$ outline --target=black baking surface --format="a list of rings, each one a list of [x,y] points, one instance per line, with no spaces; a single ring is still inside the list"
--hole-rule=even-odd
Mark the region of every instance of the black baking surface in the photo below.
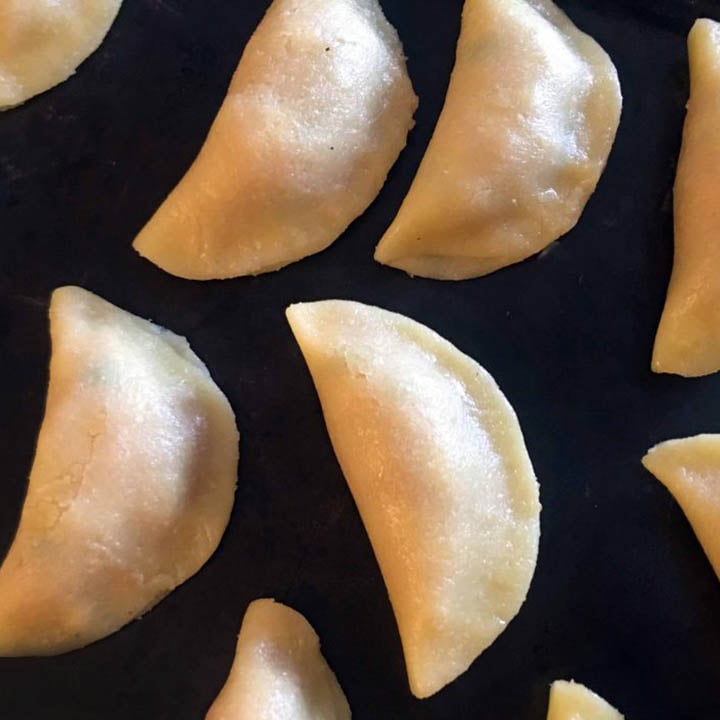
[[[649,369],[651,349],[672,263],[672,187],[688,90],[686,34],[696,16],[720,17],[720,3],[712,0],[562,0],[559,4],[612,54],[626,95],[622,124],[607,170],[578,227],[543,255],[479,280],[455,284],[416,279],[374,263],[371,253],[410,184],[442,104],[459,26],[461,0],[383,0],[384,10],[402,36],[420,106],[415,130],[379,199],[329,250],[273,274],[222,282],[192,283],[167,275],[135,254],[129,243],[197,154],[245,43],[264,12],[268,0],[127,0],[105,43],[68,82],[0,117],[0,460],[1,467],[0,556],[10,544],[18,519],[44,404],[49,356],[47,304],[54,287],[75,283],[187,337],[235,408],[242,437],[239,483],[232,520],[221,547],[205,568],[142,619],[88,648],[52,659],[0,659],[0,716],[1,720],[91,719],[201,720],[228,674],[240,621],[250,600],[270,596],[297,608],[314,625],[358,720],[545,720],[549,682],[573,677],[603,695],[633,720],[718,720],[720,713],[720,586],[679,507],[639,462],[645,451],[658,440],[720,430],[720,375],[698,380],[654,376]],[[543,508],[540,559],[527,603],[505,632],[458,680],[430,700],[418,701],[409,694],[398,633],[372,550],[333,454],[311,380],[282,313],[292,301],[339,297],[360,300],[404,313],[440,332],[491,371],[518,413],[541,486]]]

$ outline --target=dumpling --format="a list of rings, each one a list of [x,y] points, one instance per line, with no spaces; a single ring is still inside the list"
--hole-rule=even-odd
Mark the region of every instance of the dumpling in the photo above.
[[[384,577],[399,628],[412,692],[422,698],[432,695],[465,671],[478,655],[493,642],[519,610],[526,597],[536,564],[540,531],[538,486],[515,413],[487,371],[431,330],[401,315],[349,301],[327,301],[290,306],[287,317],[314,379],[333,446],[358,507]]]
[[[602,698],[581,684],[565,681],[557,681],[552,684],[550,696],[550,702],[547,720],[623,720],[624,716]]]
[[[52,352],[47,403],[19,528],[0,570],[0,656],[51,655],[73,650],[107,636],[146,611],[201,568],[216,549],[229,520],[237,477],[238,435],[231,406],[184,339],[125,312],[81,288],[65,287],[54,292],[50,309]]]
[[[675,261],[665,307],[657,334],[651,368],[657,373],[673,373],[684,376],[703,376],[720,370],[720,212],[720,137],[718,131],[720,127],[720,23],[709,20],[698,20],[689,35],[689,53],[691,80],[691,92],[675,186],[674,202],[675,220]]]
[[[670,491],[685,513],[716,573],[720,578],[720,434],[706,434],[688,438],[664,442],[651,449],[643,459],[643,465]]]
[[[135,240],[135,250],[166,271],[180,277],[203,280],[258,274],[275,270],[328,247],[374,200],[405,143],[417,103],[407,72],[401,43],[376,0],[275,0],[245,49],[224,102],[196,162]]]
[[[622,101],[616,69],[608,56],[594,40],[579,30],[550,0],[466,0],[455,66],[445,104],[432,139],[413,184],[397,216],[376,249],[376,260],[415,275],[447,280],[460,280],[485,275],[535,254],[575,226],[604,169],[619,123]]]
[[[16,106],[64,81],[72,75],[80,64],[97,49],[105,37],[119,11],[122,0],[1,0],[0,5],[0,111]]]
[[[238,641],[235,661],[226,684],[207,715],[206,720],[350,720],[351,714],[347,701],[334,675],[321,654],[318,636],[302,615],[284,605],[268,600],[258,600],[250,605],[244,618]]]

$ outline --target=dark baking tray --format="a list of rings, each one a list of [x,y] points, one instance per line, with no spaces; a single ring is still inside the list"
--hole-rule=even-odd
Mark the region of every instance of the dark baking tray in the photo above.
[[[320,633],[326,657],[342,682],[357,720],[544,720],[549,682],[573,676],[607,697],[634,720],[718,720],[720,716],[720,586],[679,507],[639,463],[644,451],[659,440],[720,429],[720,376],[692,381],[650,374],[650,353],[673,258],[671,192],[688,89],[685,36],[696,16],[720,17],[720,4],[710,0],[561,0],[560,5],[611,52],[626,94],[623,120],[609,166],[578,227],[544,255],[479,280],[453,284],[411,278],[373,263],[371,252],[409,186],[442,105],[459,26],[461,0],[384,0],[385,11],[402,36],[421,105],[409,144],[377,202],[327,251],[272,275],[203,284],[175,279],[136,256],[129,242],[196,156],[242,50],[267,5],[267,0],[127,0],[105,43],[69,82],[0,117],[0,466],[0,553],[9,545],[18,519],[44,403],[49,353],[46,311],[49,294],[57,285],[78,284],[188,337],[232,402],[242,434],[239,483],[232,521],[220,549],[204,569],[141,620],[91,647],[54,659],[0,659],[0,716],[1,720],[91,719],[200,720],[226,678],[243,612],[250,600],[270,595],[302,611]],[[282,314],[289,302],[330,297],[352,298],[399,311],[439,331],[491,371],[518,412],[543,491],[542,540],[538,569],[526,605],[508,629],[461,678],[429,701],[416,701],[408,691],[398,634],[371,547],[333,455],[311,380]]]

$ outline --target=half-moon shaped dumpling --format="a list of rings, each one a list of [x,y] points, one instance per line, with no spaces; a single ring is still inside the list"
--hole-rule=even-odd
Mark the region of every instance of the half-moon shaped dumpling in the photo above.
[[[369,535],[390,596],[402,640],[411,689],[417,697],[428,697],[459,676],[501,633],[523,604],[535,569],[540,531],[538,486],[515,413],[488,372],[430,329],[405,317],[380,309],[348,301],[330,301],[290,306],[287,316],[312,374],[319,395],[332,443]]]
[[[258,600],[250,605],[245,615],[239,637],[235,661],[225,686],[208,713],[206,720],[350,720],[351,714],[347,701],[335,677],[321,653],[318,636],[302,615],[287,607],[269,600]]]
[[[376,0],[275,0],[246,48],[218,116],[194,165],[135,240],[135,250],[163,269],[180,277],[203,280],[258,274],[275,270],[328,247],[374,200],[405,143],[417,103],[407,72],[401,43]]]
[[[444,107],[431,142],[413,184],[396,218],[376,249],[376,260],[412,274],[446,280],[459,280],[484,275],[537,253],[575,226],[604,169],[619,123],[622,99],[616,70],[609,57],[594,40],[579,30],[550,0],[466,0],[455,66]]]
[[[52,352],[47,403],[19,528],[0,572],[0,656],[53,655],[82,647],[115,631],[149,609],[202,567],[217,547],[230,517],[237,475],[238,435],[232,410],[205,367],[182,338],[134,316],[81,289],[67,286],[54,292],[50,309]]]
[[[623,720],[624,716],[602,698],[581,684],[570,681],[557,681],[552,684],[550,696],[550,701],[547,720]]]
[[[0,5],[0,111],[16,106],[64,81],[72,75],[80,64],[99,47],[119,11],[122,0],[1,0]]]
[[[643,465],[670,491],[685,513],[716,573],[720,578],[720,434],[706,434],[684,439],[667,441],[652,448],[643,459]]]
[[[665,307],[656,337],[652,366],[653,371],[692,377],[706,375],[720,370],[720,211],[720,82],[720,23],[709,20],[698,20],[689,35],[691,91],[676,179],[674,199],[675,247],[675,261]]]

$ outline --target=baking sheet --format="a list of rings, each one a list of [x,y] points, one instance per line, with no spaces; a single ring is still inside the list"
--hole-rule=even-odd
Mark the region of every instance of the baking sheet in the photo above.
[[[574,677],[603,695],[635,720],[718,720],[720,714],[720,586],[677,505],[638,461],[657,440],[720,429],[720,376],[691,381],[651,375],[648,362],[672,261],[671,191],[688,88],[685,36],[696,16],[720,17],[720,4],[710,0],[560,0],[560,6],[606,47],[618,67],[626,99],[623,120],[609,166],[578,227],[543,255],[483,279],[456,284],[410,278],[372,262],[372,250],[404,197],[441,108],[459,27],[460,0],[383,0],[384,9],[404,40],[412,78],[421,101],[416,127],[379,200],[327,251],[272,275],[203,284],[172,278],[135,255],[130,241],[197,154],[243,47],[264,11],[267,0],[127,0],[106,41],[69,82],[0,117],[0,463],[0,553],[9,546],[19,515],[44,402],[49,354],[46,307],[51,289],[69,283],[82,285],[121,306],[187,336],[228,396],[237,414],[243,441],[236,506],[221,548],[204,569],[140,621],[86,649],[54,659],[0,659],[0,718],[7,720],[119,718],[201,719],[227,676],[242,615],[249,601],[270,595],[302,611],[313,624],[358,720],[542,720],[552,679]],[[414,700],[408,691],[399,639],[378,567],[327,438],[314,388],[282,314],[289,302],[334,297],[357,299],[402,312],[440,332],[490,370],[517,410],[541,484],[543,506],[540,563],[526,604],[502,636],[461,678],[429,701]]]

